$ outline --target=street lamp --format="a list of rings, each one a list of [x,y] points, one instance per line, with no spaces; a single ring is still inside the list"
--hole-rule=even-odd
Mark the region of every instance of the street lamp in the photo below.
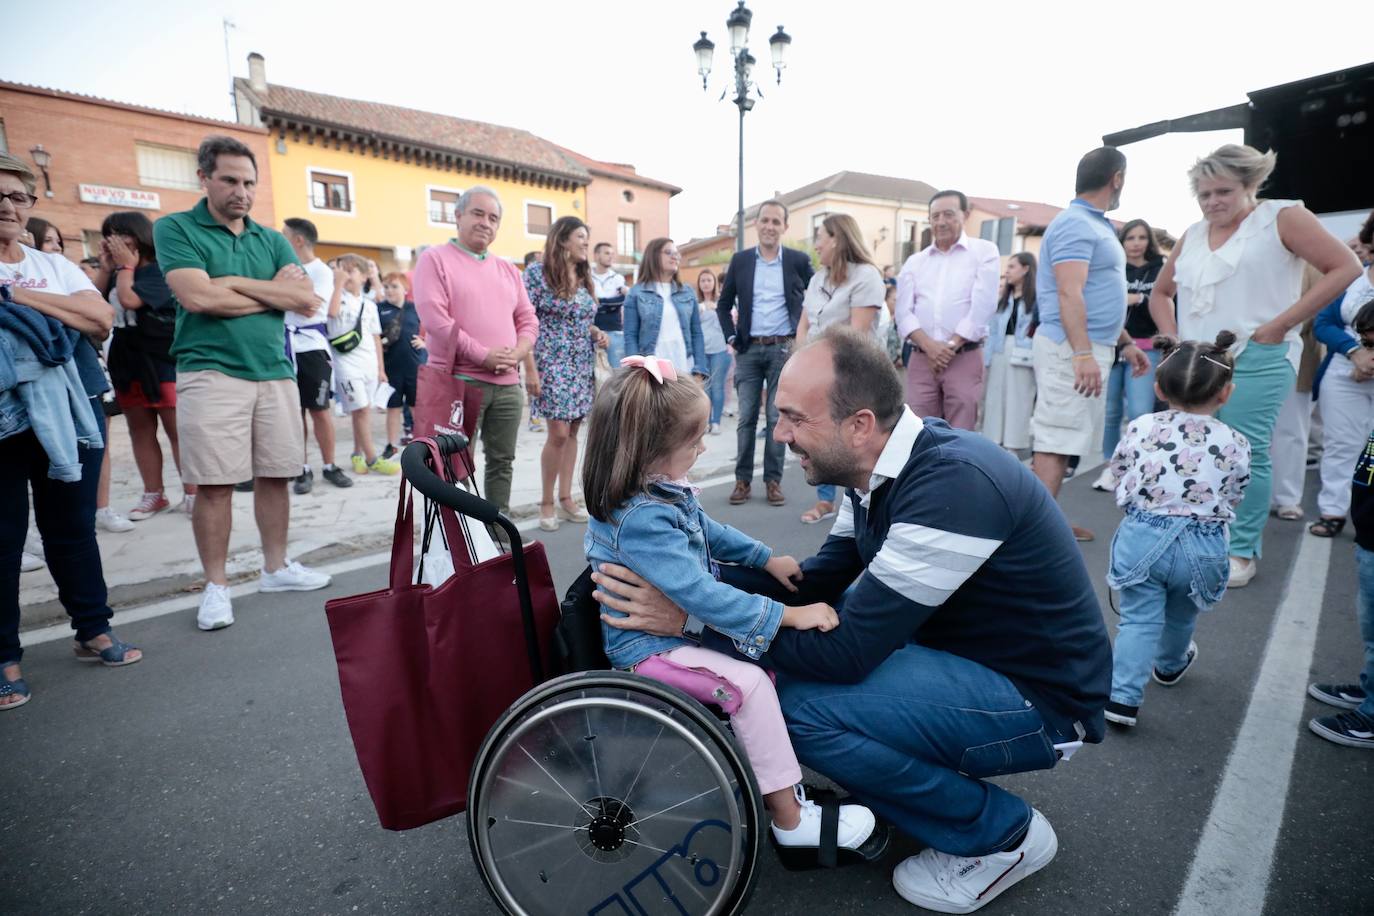
[[[756,60],[747,48],[749,32],[753,14],[745,5],[744,0],[740,1],[727,19],[726,25],[729,36],[735,81],[735,97],[731,100],[739,110],[739,172],[736,229],[736,251],[742,251],[744,246],[744,165],[743,150],[745,113],[753,108],[756,100],[753,96],[763,97],[757,86],[751,79]],[[786,65],[786,55],[792,40],[780,24],[777,31],[769,40],[772,64],[779,84]],[[702,78],[703,90],[707,88],[715,45],[702,30],[699,38],[693,45],[699,74]],[[728,85],[722,98],[729,90]]]
[[[46,150],[39,144],[30,150],[31,157],[43,175],[45,186],[45,196],[51,199],[54,195],[51,186],[49,171],[52,158],[50,152]]]

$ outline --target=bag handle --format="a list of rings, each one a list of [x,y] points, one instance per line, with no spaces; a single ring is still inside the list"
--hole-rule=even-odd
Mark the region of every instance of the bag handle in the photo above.
[[[414,562],[413,541],[413,497],[409,483],[402,477],[399,490],[397,516],[394,531],[390,575],[390,587],[392,592],[401,592],[411,586]]]

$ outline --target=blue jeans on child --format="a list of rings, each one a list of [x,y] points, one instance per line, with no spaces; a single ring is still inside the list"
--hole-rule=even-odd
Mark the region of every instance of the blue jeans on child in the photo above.
[[[1103,450],[1104,459],[1110,461],[1121,438],[1123,420],[1128,422],[1143,415],[1153,412],[1155,403],[1154,381],[1156,369],[1160,361],[1159,352],[1152,349],[1145,352],[1150,362],[1150,369],[1140,378],[1133,377],[1130,363],[1119,358],[1108,375],[1106,387]]]
[[[1360,685],[1367,696],[1358,711],[1374,722],[1374,553],[1357,545],[1355,549],[1358,567],[1359,582],[1358,613],[1361,636],[1364,644],[1364,666],[1360,678]]]
[[[1198,520],[1190,517],[1156,515],[1130,509],[1112,540],[1108,586],[1120,590],[1120,618],[1115,645],[1110,701],[1130,706],[1139,706],[1153,667],[1170,674],[1184,668],[1198,613],[1222,599],[1229,574],[1227,528],[1224,523]]]
[[[729,349],[707,354],[708,364],[707,368],[708,376],[707,390],[710,403],[709,423],[713,425],[719,424],[722,418],[726,395],[726,380],[729,373],[732,357]]]

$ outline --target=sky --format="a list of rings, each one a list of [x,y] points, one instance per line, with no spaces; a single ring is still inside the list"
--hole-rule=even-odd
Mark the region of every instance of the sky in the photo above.
[[[1243,102],[1246,92],[1374,60],[1368,5],[1348,0],[1309,0],[1298,7],[1259,0],[1244,5],[1169,1],[1133,5],[1065,0],[917,3],[910,0],[750,0],[755,75],[764,96],[745,120],[746,205],[845,169],[915,179],[975,195],[1065,204],[1072,196],[1075,163],[1108,132]],[[635,0],[376,3],[353,0],[199,0],[195,2],[51,0],[8,8],[0,78],[210,117],[232,119],[228,75],[245,76],[248,52],[265,55],[268,82],[523,128],[595,158],[633,164],[641,173],[684,188],[671,204],[671,231],[678,241],[712,234],[736,209],[738,113],[721,95],[732,77],[725,20],[735,5],[729,0]],[[1240,141],[1240,131],[1172,135],[1126,146],[1129,170],[1118,218],[1142,217],[1176,235],[1199,217],[1184,175],[1194,160],[1222,143]],[[780,24],[794,39],[780,85],[769,65],[768,39]],[[716,44],[714,69],[704,93],[691,46],[703,29]],[[231,19],[227,60],[222,19]]]

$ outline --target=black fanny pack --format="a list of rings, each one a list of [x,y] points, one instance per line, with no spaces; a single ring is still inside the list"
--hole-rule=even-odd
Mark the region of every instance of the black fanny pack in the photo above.
[[[360,309],[356,323],[351,329],[337,336],[328,339],[328,343],[337,353],[345,354],[355,350],[362,342],[362,333],[361,329],[364,308]]]

